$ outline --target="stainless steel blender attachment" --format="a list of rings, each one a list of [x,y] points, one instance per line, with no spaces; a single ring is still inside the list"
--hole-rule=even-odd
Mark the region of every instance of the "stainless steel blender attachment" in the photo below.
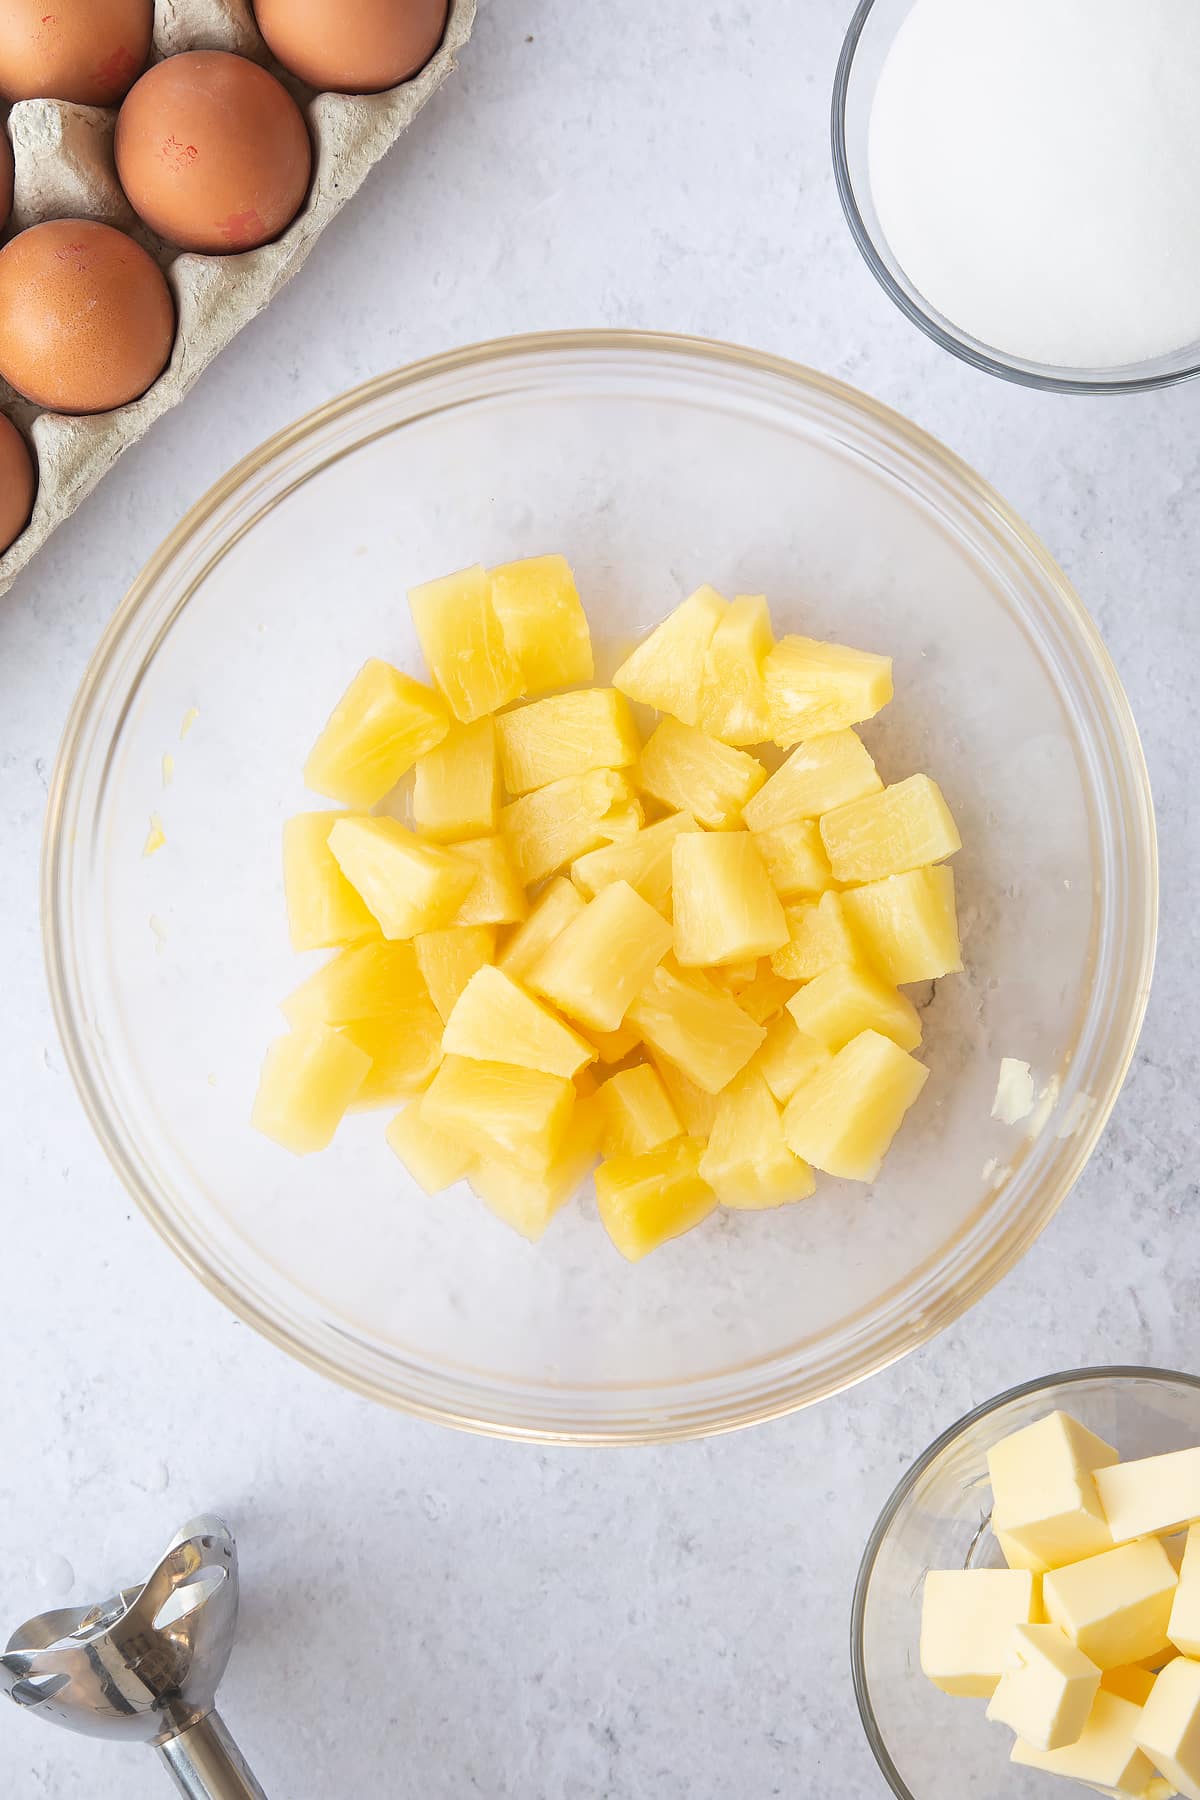
[[[186,1800],[267,1800],[214,1708],[214,1697],[234,1643],[238,1609],[237,1551],[233,1535],[219,1519],[205,1515],[183,1525],[144,1584],[126,1589],[96,1606],[49,1611],[29,1621],[14,1634],[0,1658],[0,1686],[16,1704],[81,1734],[154,1746]]]

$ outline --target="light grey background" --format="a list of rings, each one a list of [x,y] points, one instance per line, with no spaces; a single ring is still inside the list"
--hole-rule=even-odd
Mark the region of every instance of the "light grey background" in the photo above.
[[[885,1790],[861,1737],[848,1679],[848,1606],[860,1549],[880,1506],[907,1462],[972,1402],[1050,1369],[1110,1359],[1196,1367],[1200,1237],[1196,1230],[1197,890],[1195,572],[1200,562],[1200,389],[1105,402],[1036,396],[971,373],[916,335],[876,289],[844,229],[829,170],[827,100],[850,0],[491,0],[462,67],[284,293],[64,527],[0,605],[0,861],[2,871],[0,1313],[5,1342],[0,1433],[0,1631],[43,1606],[96,1597],[135,1577],[182,1518],[215,1505],[237,1525],[248,1583],[242,1636],[224,1705],[274,1800],[515,1795],[569,1800],[794,1795],[880,1800]],[[1129,1085],[1084,1181],[1022,1267],[952,1332],[868,1385],[792,1420],[709,1443],[645,1452],[561,1453],[475,1440],[385,1414],[306,1373],[227,1315],[173,1260],[115,1182],[91,1137],[54,1041],[39,945],[37,873],[45,792],[62,722],[96,637],[123,589],[175,520],[237,457],[312,405],[389,366],[466,341],[535,328],[600,324],[670,328],[752,343],[846,378],[908,413],[983,471],[1044,537],[1099,618],[1142,723],[1157,796],[1164,864],[1163,948],[1149,1022]],[[0,1788],[8,1800],[134,1800],[167,1790],[149,1755],[85,1743],[7,1711],[0,1716]]]

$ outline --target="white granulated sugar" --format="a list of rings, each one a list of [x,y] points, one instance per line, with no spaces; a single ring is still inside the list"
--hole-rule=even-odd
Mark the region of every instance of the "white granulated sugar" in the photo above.
[[[1077,369],[1113,369],[1179,350],[1200,339],[1200,0],[918,0],[895,37],[879,79],[870,121],[870,181],[879,220],[892,252],[914,286],[937,311],[983,344],[1028,361]]]

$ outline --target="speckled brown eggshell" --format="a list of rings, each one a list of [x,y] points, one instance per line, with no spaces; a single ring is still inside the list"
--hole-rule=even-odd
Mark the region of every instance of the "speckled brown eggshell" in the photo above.
[[[36,481],[32,456],[20,431],[4,416],[0,414],[0,555],[6,550],[23,531],[31,515],[36,489]]]
[[[255,15],[260,30],[272,53],[287,70],[317,89],[350,93],[376,92],[398,85],[419,72],[435,53],[445,32],[449,8],[446,0],[326,0],[255,0]]]
[[[38,224],[12,238],[0,252],[0,373],[24,396],[48,410],[69,414],[105,412],[136,399],[156,380],[170,358],[175,332],[174,304],[166,280],[154,260],[125,233],[94,221],[60,220]]]
[[[10,219],[14,194],[14,162],[12,148],[4,127],[0,124],[0,234],[4,231]]]
[[[0,96],[11,102],[34,98],[49,98],[97,106],[115,105],[128,91],[148,61],[153,24],[153,0],[0,0]]]
[[[154,233],[182,249],[218,255],[246,251],[271,241],[287,228],[304,202],[311,174],[312,152],[307,126],[296,103],[272,74],[243,58],[226,52],[198,51],[172,56],[144,74],[127,97],[118,116],[115,146],[118,175],[132,206]]]

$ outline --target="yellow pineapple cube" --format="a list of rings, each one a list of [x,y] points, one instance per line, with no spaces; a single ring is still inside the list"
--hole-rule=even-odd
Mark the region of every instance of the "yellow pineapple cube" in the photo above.
[[[424,1088],[441,1062],[442,1021],[427,995],[402,1018],[364,1018],[341,1026],[342,1035],[371,1058],[371,1066],[349,1106],[352,1112],[397,1104]]]
[[[618,771],[594,770],[579,776],[563,778],[516,800],[502,810],[501,827],[510,844],[519,878],[528,885],[556,872],[565,865],[610,839],[609,817],[628,809],[633,797],[628,778]]]
[[[908,999],[863,966],[839,965],[822,972],[793,996],[786,1006],[800,1032],[834,1054],[865,1030],[875,1030],[908,1052],[916,1049],[922,1040],[922,1029],[919,1014]]]
[[[768,1026],[766,1039],[750,1065],[761,1073],[776,1101],[783,1106],[811,1076],[831,1060],[831,1053],[818,1043],[801,1033],[789,1012],[784,1011]]]
[[[571,875],[578,888],[591,899],[614,881],[625,881],[661,913],[667,911],[672,879],[672,852],[675,838],[683,833],[697,832],[700,828],[688,812],[674,813],[629,836],[579,857],[572,864]]]
[[[408,597],[417,635],[432,678],[459,723],[470,723],[520,698],[525,691],[521,668],[509,648],[492,597],[492,580],[480,566],[412,588]]]
[[[632,652],[613,677],[613,685],[630,699],[663,712],[693,727],[698,723],[707,654],[717,627],[726,612],[727,602],[712,587],[704,586],[690,596]]]
[[[507,1063],[569,1079],[597,1057],[594,1048],[497,967],[487,966],[478,970],[468,983],[446,1023],[442,1044],[445,1053],[484,1062]]]
[[[814,819],[857,798],[880,791],[883,785],[869,752],[855,731],[848,729],[814,737],[798,745],[744,808],[745,824],[756,833],[772,832],[801,819]]]
[[[641,802],[634,796],[627,803],[617,806],[604,819],[604,838],[609,843],[625,841],[637,835],[645,826],[645,813]]]
[[[497,964],[515,981],[523,982],[544,951],[566,925],[583,910],[584,902],[576,887],[566,877],[554,877],[540,892],[527,918],[510,933],[496,958]]]
[[[629,1016],[649,1046],[678,1066],[695,1083],[710,1094],[717,1094],[747,1063],[766,1037],[765,1028],[751,1020],[730,996],[698,972],[683,976],[661,964],[629,1009]]]
[[[354,809],[367,810],[384,797],[416,761],[444,739],[451,723],[445,706],[438,694],[382,661],[375,659],[366,662],[342,697],[306,761],[303,778],[308,787]]]
[[[344,875],[360,895],[388,939],[405,939],[449,923],[475,882],[477,866],[454,854],[426,843],[394,819],[383,817],[338,819],[330,833],[329,846]]]
[[[771,956],[771,966],[776,974],[794,981],[808,981],[837,964],[855,962],[858,957],[858,951],[843,905],[844,896],[828,891],[816,901],[802,901],[785,909],[791,940]]]
[[[596,1173],[597,1206],[600,1219],[617,1249],[629,1262],[636,1262],[671,1239],[680,1236],[702,1222],[716,1208],[716,1197],[698,1173],[703,1146],[689,1139],[681,1138],[645,1154],[618,1156],[602,1162]]]
[[[870,719],[889,703],[893,695],[892,658],[793,635],[781,639],[765,660],[764,671],[771,739],[784,749],[819,735],[835,732]]]
[[[756,744],[765,740],[770,730],[762,665],[774,644],[767,602],[764,597],[738,596],[719,621],[708,648],[697,722],[702,731],[731,745]]]
[[[283,860],[285,895],[292,947],[298,951],[340,946],[380,934],[378,923],[340,868],[329,847],[329,836],[338,820],[350,816],[332,812],[304,813],[286,820],[283,833]]]
[[[668,807],[691,814],[698,823],[710,829],[728,829],[740,824],[744,806],[766,779],[766,771],[755,757],[718,741],[672,718],[663,718],[643,748],[637,779],[642,790]]]
[[[882,1034],[868,1030],[852,1040],[795,1092],[784,1113],[784,1135],[794,1153],[831,1176],[860,1181],[873,1181],[908,1109],[914,1104],[928,1077],[928,1070]]]
[[[602,1031],[617,1031],[630,1005],[671,946],[672,930],[660,914],[626,882],[615,882],[604,888],[556,937],[527,975],[528,985],[586,1027]]]
[[[674,954],[681,966],[698,967],[766,956],[791,940],[785,913],[749,832],[682,834],[674,840],[673,851]]]
[[[497,829],[500,801],[500,777],[494,720],[489,715],[467,725],[452,727],[442,742],[416,762],[412,800],[413,823],[422,836],[441,843],[490,836]]]
[[[522,922],[528,916],[528,902],[507,841],[500,834],[475,840],[455,843],[452,854],[475,865],[477,877],[455,915],[455,925],[502,925]]]
[[[530,1241],[538,1241],[555,1215],[583,1184],[597,1157],[602,1119],[594,1096],[577,1098],[557,1154],[544,1170],[533,1173],[505,1163],[490,1160],[477,1164],[469,1179],[473,1190],[493,1214]]]
[[[954,871],[944,864],[889,877],[878,882],[847,890],[840,898],[846,916],[870,959],[894,985],[935,979],[963,969],[955,903]]]
[[[961,848],[961,837],[938,785],[925,775],[919,774],[825,814],[820,821],[821,833],[835,878],[845,883],[868,883],[941,861]]]
[[[711,978],[730,993],[737,997],[756,980],[760,970],[762,960],[759,956],[727,963],[714,967],[710,970]]]
[[[650,1055],[652,1064],[658,1074],[687,1135],[703,1142],[710,1134],[716,1116],[717,1097],[701,1088],[679,1068],[666,1058],[651,1051]]]
[[[458,1139],[432,1128],[424,1118],[422,1095],[409,1103],[390,1123],[385,1134],[388,1144],[425,1192],[432,1196],[452,1186],[469,1173],[476,1161],[473,1152]]]
[[[752,1064],[734,1079],[719,1097],[712,1133],[699,1163],[699,1172],[723,1206],[743,1210],[757,1210],[788,1204],[810,1196],[816,1188],[812,1167],[792,1153],[784,1139],[779,1110],[764,1077]]]
[[[496,929],[491,925],[451,926],[418,935],[413,941],[415,957],[431,998],[443,1022],[448,1019],[459,997],[475,973],[495,959]]]
[[[426,982],[412,943],[378,939],[343,949],[282,1001],[282,1011],[292,1027],[317,1024],[339,1026],[363,1018],[403,1018],[413,1007],[429,999]]]
[[[579,1026],[580,1033],[595,1047],[600,1063],[611,1065],[621,1062],[642,1043],[641,1036],[637,1029],[626,1020],[615,1031],[607,1032]]]
[[[570,567],[562,555],[547,555],[496,566],[490,571],[493,604],[501,624],[506,646],[518,665],[525,693],[536,693],[593,680],[594,668],[588,624]]]
[[[370,1069],[370,1057],[339,1033],[321,1024],[303,1028],[273,1042],[267,1053],[252,1114],[253,1127],[297,1155],[306,1155],[326,1148]]]
[[[797,819],[771,830],[753,833],[754,841],[775,890],[782,900],[791,900],[800,897],[815,897],[833,885],[833,874],[824,848],[819,822],[815,819]]]
[[[536,1174],[544,1174],[553,1162],[563,1142],[576,1100],[576,1090],[569,1079],[515,1065],[471,1060],[447,1054],[422,1099],[422,1118],[434,1129],[463,1143],[482,1159],[499,1159]]]
[[[556,780],[596,769],[623,769],[637,762],[641,745],[628,700],[613,688],[595,688],[555,695],[520,706],[496,719],[505,787],[517,797]]]
[[[768,960],[764,960],[753,981],[735,994],[739,1005],[757,1023],[766,1024],[777,1016],[796,991],[796,983],[779,976],[772,969]]]
[[[641,1155],[682,1135],[682,1126],[659,1075],[650,1064],[641,1064],[611,1075],[599,1088],[599,1097],[604,1123],[601,1150],[606,1158],[622,1155]]]

